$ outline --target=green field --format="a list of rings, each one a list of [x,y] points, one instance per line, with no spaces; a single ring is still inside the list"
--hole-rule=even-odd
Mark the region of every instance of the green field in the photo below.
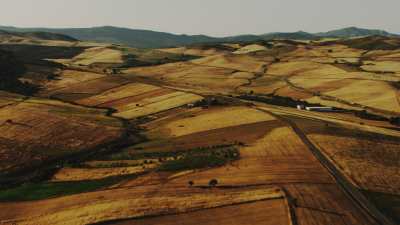
[[[98,180],[93,180],[73,182],[54,182],[32,183],[28,183],[18,187],[4,190],[0,190],[0,202],[24,201],[28,201],[39,200],[58,197],[93,191],[110,186],[128,178],[132,178],[132,176],[119,176]]]

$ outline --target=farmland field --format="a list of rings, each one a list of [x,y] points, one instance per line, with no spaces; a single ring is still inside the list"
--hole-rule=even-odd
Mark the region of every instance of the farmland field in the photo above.
[[[354,225],[393,225],[399,222],[400,176],[400,64],[397,37],[334,38],[313,40],[286,40],[280,39],[238,42],[197,44],[153,49],[139,49],[119,44],[96,43],[73,40],[44,40],[10,35],[0,40],[0,47],[9,51],[20,60],[24,68],[6,71],[16,77],[0,76],[0,82],[7,82],[7,90],[0,90],[0,224],[189,224]],[[33,88],[28,94],[20,92],[27,87]]]
[[[11,172],[37,165],[40,165],[52,159],[56,159],[71,154],[76,154],[119,139],[122,137],[124,132],[121,121],[105,116],[105,111],[85,108],[72,105],[56,101],[34,98],[32,99],[22,100],[16,99],[10,100],[10,104],[5,106],[0,109],[1,151],[1,170],[3,173],[7,171]]]

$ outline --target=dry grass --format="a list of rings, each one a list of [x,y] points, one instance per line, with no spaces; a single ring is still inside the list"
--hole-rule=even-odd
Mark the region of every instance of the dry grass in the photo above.
[[[278,90],[282,88],[287,87],[287,83],[275,77],[271,76],[265,76],[253,81],[251,85],[241,86],[238,90],[238,92],[243,92],[248,93],[252,91],[257,94],[271,94]]]
[[[277,128],[276,125],[270,127],[269,133],[265,134],[262,138],[240,149],[240,154],[241,158],[229,165],[219,168],[211,169],[182,176],[170,182],[183,184],[188,180],[193,180],[197,184],[206,185],[209,180],[216,177],[222,185],[261,184],[281,184],[301,182],[306,183],[334,183],[331,177],[315,159],[307,148],[290,128],[282,127]]]
[[[313,141],[325,151],[327,155],[331,157],[334,162],[361,188],[372,191],[396,194],[400,194],[400,180],[399,169],[400,155],[398,151],[397,151],[399,143],[380,140],[379,141],[375,140],[361,139],[356,137],[342,137],[333,135],[315,134],[311,134],[310,137]]]
[[[237,78],[237,71],[233,69],[196,64],[188,62],[189,63],[174,63],[151,67],[142,67],[129,69],[123,72],[133,75],[126,75],[134,77],[134,74],[158,79],[175,87],[189,87],[193,89],[201,91],[208,90],[212,90],[212,92],[221,91],[231,91],[236,87],[248,83],[248,79],[242,78],[243,74]]]
[[[267,48],[261,45],[253,44],[251,45],[247,45],[239,49],[234,52],[236,54],[248,54],[248,53],[260,51],[267,50]]]
[[[78,103],[86,105],[94,106],[114,101],[125,98],[139,95],[148,92],[161,89],[161,88],[154,86],[145,84],[137,83],[131,83],[126,85],[108,90],[98,95],[92,96],[91,97],[79,100]]]
[[[318,96],[314,96],[309,98],[308,98],[305,100],[309,103],[314,104],[320,104],[326,106],[334,107],[342,109],[351,110],[359,110],[357,111],[363,110],[363,108],[350,106],[346,104],[341,103],[333,100],[327,100],[322,98]]]
[[[313,95],[308,92],[304,91],[297,90],[289,86],[285,86],[275,90],[275,95],[289,97],[296,100],[302,100],[307,99],[307,100],[313,96]]]
[[[90,65],[94,63],[103,63],[116,64],[123,63],[123,57],[122,59],[123,54],[122,52],[114,49],[112,49],[105,47],[95,47],[85,50],[84,52],[77,56],[70,61],[74,64],[86,65]]]
[[[153,168],[157,165],[153,164],[154,165],[148,165],[144,168],[141,166],[130,167],[112,168],[64,168],[59,171],[53,176],[52,181],[56,182],[73,181],[80,181],[89,180],[102,179],[115,176],[119,176],[137,174],[143,173],[149,169]]]
[[[352,83],[353,81],[348,79],[332,78],[311,78],[304,76],[296,76],[290,79],[290,80],[296,87],[300,87],[305,89],[316,93],[319,92],[324,92],[333,91]]]
[[[80,82],[75,84],[68,85],[67,87],[55,90],[55,91],[50,92],[51,95],[59,95],[57,96],[76,94],[82,94],[93,95],[100,94],[108,90],[130,83],[131,82],[121,77],[115,76],[107,76],[105,77],[101,77],[97,79],[89,80],[84,82]]]
[[[58,157],[91,149],[101,144],[107,143],[120,137],[122,133],[122,125],[120,121],[105,116],[104,111],[100,110],[88,109],[54,101],[38,99],[33,99],[0,109],[0,134],[1,170],[11,169],[16,170],[29,166],[33,166]]]
[[[321,64],[320,64],[313,62],[300,61],[296,61],[294,62],[288,62],[276,63],[268,67],[268,74],[280,76],[285,76],[302,72],[304,72],[317,69],[321,67]]]
[[[203,65],[215,67],[225,68],[242,71],[249,72],[262,72],[264,67],[267,65],[265,62],[260,61],[256,58],[246,55],[216,55],[218,56],[214,56],[206,57],[191,61],[195,64],[199,65]]]
[[[130,103],[118,108],[119,112],[114,114],[116,116],[121,117],[126,119],[130,119],[148,115],[183,106],[203,99],[202,97],[197,95],[188,93],[180,92],[174,92],[172,93],[154,97],[146,98],[136,101],[130,102]]]
[[[207,110],[199,114],[194,117],[186,118],[179,119],[179,120],[170,122],[160,129],[165,130],[170,134],[168,135],[176,137],[190,134],[215,129],[259,122],[264,121],[268,121],[275,120],[275,118],[267,114],[251,109],[244,107],[224,107],[222,108],[218,108]]]
[[[211,146],[216,146],[233,145],[238,143],[249,144],[264,136],[272,127],[278,127],[283,125],[278,122],[280,121],[273,120],[267,121],[225,127],[217,129],[213,129],[176,137],[164,138],[168,137],[168,133],[161,132],[156,128],[146,132],[146,135],[151,141],[136,146],[144,148],[146,152],[157,152],[180,151],[186,151],[191,149],[208,148]],[[162,123],[151,123],[151,126],[163,126]],[[132,154],[138,151],[136,150],[131,150]]]
[[[299,224],[326,224],[343,225],[350,224],[354,225],[359,224],[376,224],[371,218],[366,216],[358,210],[358,207],[353,204],[340,189],[338,186],[334,185],[308,184],[290,184],[285,187],[292,197],[296,199],[296,207],[295,211],[297,220]]]
[[[398,59],[400,56],[400,51],[398,50],[373,50],[375,51],[370,51],[364,55],[366,57],[377,60],[377,61],[386,60],[398,60]]]
[[[159,51],[176,54],[180,54],[196,56],[211,56],[221,54],[225,54],[229,52],[227,51],[226,51],[214,48],[206,48],[206,49],[190,47],[177,47],[179,48],[174,48],[158,49]]]
[[[162,224],[165,225],[175,225],[178,223],[188,225],[196,225],[200,224],[209,225],[213,224],[226,225],[285,225],[289,224],[289,217],[287,208],[284,200],[277,199],[275,200],[270,200],[244,204],[204,210],[189,213],[165,216],[161,216],[150,218],[131,220],[112,223],[116,225],[143,225],[141,224],[154,225]]]
[[[35,207],[30,202],[24,203],[20,203],[0,204],[0,216],[2,222],[9,222],[18,221],[19,224],[74,224],[74,225],[95,223],[110,220],[132,218],[139,218],[151,216],[167,215],[181,213],[186,213],[199,210],[203,210],[226,206],[262,201],[270,199],[283,198],[283,194],[279,188],[268,188],[264,187],[256,188],[248,188],[225,190],[214,189],[206,190],[202,189],[174,188],[164,188],[160,189],[159,185],[134,188],[126,188],[102,191],[43,201],[34,203]],[[272,207],[282,215],[282,207]]]
[[[64,70],[59,74],[57,75],[57,79],[47,82],[44,87],[44,90],[42,90],[42,94],[50,93],[55,91],[59,89],[65,88],[72,85],[78,84],[82,82],[86,82],[92,80],[98,79],[103,77],[105,76],[100,74],[94,73],[77,71],[69,70]]]
[[[398,100],[398,95],[397,91],[389,84],[385,82],[366,80],[357,80],[348,85],[333,91],[326,92],[325,94],[349,101],[350,102],[355,102],[367,106],[394,112],[400,112],[400,106]]]
[[[368,71],[375,72],[400,72],[400,61],[364,61],[364,65],[361,68]]]
[[[329,45],[327,46],[311,46],[313,47],[307,46],[302,46],[298,47],[295,51],[293,51],[286,55],[288,57],[293,59],[300,58],[325,58],[323,57],[330,58],[358,58],[362,56],[362,54],[366,51],[357,49],[350,48],[344,45]]]

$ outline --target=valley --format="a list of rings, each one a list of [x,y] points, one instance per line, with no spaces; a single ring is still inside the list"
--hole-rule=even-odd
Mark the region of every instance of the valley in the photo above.
[[[375,36],[328,39],[324,37],[308,40],[274,38],[270,40],[228,41],[217,43],[187,44],[165,48],[140,49],[121,44],[81,41],[67,36],[0,33],[0,57],[8,58],[7,69],[0,73],[1,88],[0,95],[0,224],[178,224],[238,224],[309,225],[318,224],[341,225],[394,225],[400,223],[400,38],[391,36]],[[328,107],[328,111],[297,109],[302,106]]]

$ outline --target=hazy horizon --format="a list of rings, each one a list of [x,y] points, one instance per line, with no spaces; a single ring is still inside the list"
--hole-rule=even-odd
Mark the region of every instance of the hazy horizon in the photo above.
[[[246,1],[236,0],[221,0],[217,1],[207,0],[197,1],[171,0],[163,2],[158,2],[154,0],[118,0],[118,3],[105,0],[88,0],[84,1],[72,0],[60,0],[56,1],[48,0],[35,1],[31,0],[6,0],[6,10],[0,14],[1,25],[20,27],[73,28],[107,26],[114,26],[135,29],[140,29],[190,35],[201,34],[218,37],[225,36],[248,34],[261,34],[271,32],[293,32],[301,30],[307,32],[322,32],[352,26],[371,29],[380,29],[395,33],[400,33],[400,21],[397,15],[397,10],[400,6],[400,1],[394,0],[386,0],[384,4],[378,1],[368,0],[338,0],[334,2],[322,2],[318,0],[308,0],[301,2],[295,2],[287,0],[250,0]]]

